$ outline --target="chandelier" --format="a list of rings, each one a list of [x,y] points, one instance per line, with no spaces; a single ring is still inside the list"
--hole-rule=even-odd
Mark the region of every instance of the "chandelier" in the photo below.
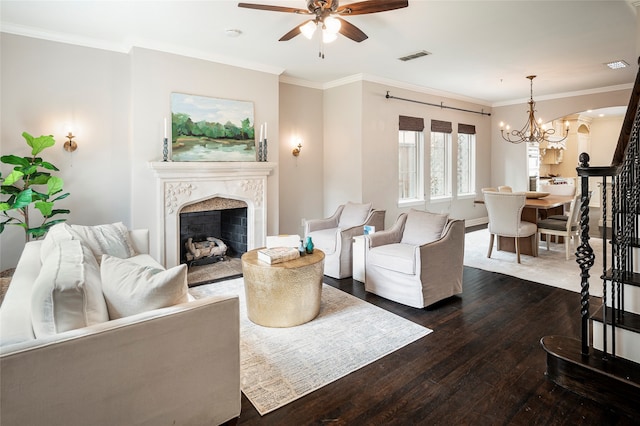
[[[542,142],[549,144],[556,145],[560,142],[564,141],[567,137],[569,132],[569,122],[565,121],[565,127],[564,136],[560,138],[556,137],[550,140],[550,137],[556,133],[554,128],[547,129],[542,123],[542,119],[535,120],[535,102],[533,99],[533,79],[537,76],[531,75],[525,78],[530,79],[531,91],[530,101],[528,101],[529,109],[528,113],[529,117],[527,122],[521,130],[510,130],[510,126],[500,122],[500,129],[503,139],[511,143],[518,144],[524,142],[539,144]]]

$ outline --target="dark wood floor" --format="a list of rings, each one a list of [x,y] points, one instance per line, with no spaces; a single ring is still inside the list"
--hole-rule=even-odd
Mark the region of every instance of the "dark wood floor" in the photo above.
[[[539,342],[542,336],[556,334],[579,337],[579,294],[494,273],[465,267],[463,293],[426,309],[409,308],[365,292],[362,284],[351,279],[335,280],[325,277],[326,283],[396,314],[434,330],[431,334],[351,374],[271,413],[261,417],[243,394],[239,425],[411,425],[415,424],[440,425],[512,425],[624,425],[637,423],[587,399],[582,398],[545,379],[546,359]]]

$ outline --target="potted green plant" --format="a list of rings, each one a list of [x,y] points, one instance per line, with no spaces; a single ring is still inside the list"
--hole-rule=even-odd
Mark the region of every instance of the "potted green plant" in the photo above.
[[[8,224],[22,227],[25,231],[25,237],[26,241],[39,238],[45,235],[50,227],[58,223],[66,221],[66,219],[51,219],[57,215],[71,213],[66,209],[54,209],[54,203],[67,197],[70,193],[63,193],[63,181],[60,177],[52,176],[49,171],[60,171],[54,165],[37,156],[45,149],[54,145],[55,141],[52,135],[43,135],[39,137],[35,137],[24,131],[22,135],[31,149],[31,156],[21,157],[14,155],[5,155],[0,157],[0,162],[15,166],[11,172],[3,178],[0,170],[0,193],[4,197],[0,202],[0,235]],[[30,212],[31,206],[41,212],[44,221],[36,226],[32,226]]]

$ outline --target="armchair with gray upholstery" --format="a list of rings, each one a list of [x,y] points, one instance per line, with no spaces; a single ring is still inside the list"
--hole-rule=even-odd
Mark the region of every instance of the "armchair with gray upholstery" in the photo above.
[[[391,229],[365,236],[365,290],[396,302],[418,308],[422,308],[454,295],[462,293],[462,287],[465,229],[464,220],[451,219],[445,214],[438,214],[411,209],[408,213],[402,213]]]
[[[322,250],[325,254],[324,274],[337,279],[352,277],[352,238],[363,234],[365,225],[374,226],[376,231],[384,230],[385,211],[372,209],[370,204],[358,204],[349,202],[339,206],[334,214],[330,218],[306,220],[305,225],[305,237],[311,236],[315,248]]]

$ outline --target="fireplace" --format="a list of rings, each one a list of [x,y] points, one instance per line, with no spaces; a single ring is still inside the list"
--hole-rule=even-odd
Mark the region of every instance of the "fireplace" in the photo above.
[[[158,246],[157,259],[168,268],[180,264],[183,252],[181,248],[185,244],[181,240],[181,214],[192,213],[196,210],[227,210],[219,207],[211,208],[207,206],[220,202],[233,205],[232,209],[239,208],[245,209],[246,213],[244,221],[246,225],[246,248],[240,248],[245,251],[264,246],[266,242],[267,225],[266,221],[267,213],[267,178],[275,167],[273,162],[150,162],[149,167],[155,172],[158,204],[157,212]],[[232,217],[231,222],[235,223],[239,220]]]
[[[216,197],[215,198],[186,206],[180,211],[179,220],[181,257],[181,263],[187,263],[189,266],[211,264],[229,257],[239,257],[247,251],[247,204],[239,200]]]

